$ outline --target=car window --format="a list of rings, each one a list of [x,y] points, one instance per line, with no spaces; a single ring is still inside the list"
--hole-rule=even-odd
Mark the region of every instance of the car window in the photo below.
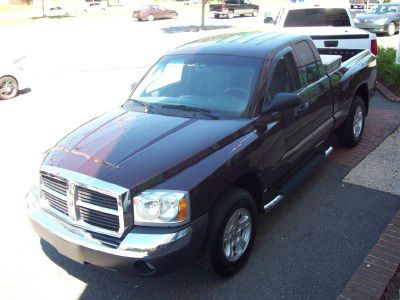
[[[271,81],[269,90],[267,94],[267,102],[273,99],[278,93],[285,92],[293,92],[299,89],[299,79],[293,57],[291,53],[287,53],[282,57],[280,58],[275,67],[272,77],[272,81]]]
[[[332,26],[336,27],[347,26],[351,26],[351,22],[346,10],[345,9],[311,8],[306,9],[301,9],[289,10],[285,20],[284,27],[301,27],[324,26]]]
[[[319,61],[317,61],[311,48],[307,41],[302,41],[297,43],[296,43],[294,47],[296,54],[298,58],[298,73],[300,74],[300,78],[301,86],[306,86],[316,81],[321,78],[323,74],[321,70],[322,63]]]

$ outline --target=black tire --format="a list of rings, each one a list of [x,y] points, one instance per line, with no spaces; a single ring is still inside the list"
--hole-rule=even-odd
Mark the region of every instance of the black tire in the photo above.
[[[214,17],[216,18],[220,18],[220,15],[219,14],[215,14]]]
[[[348,118],[338,132],[338,138],[342,145],[349,147],[353,147],[359,144],[360,140],[361,140],[364,129],[365,123],[365,119],[366,111],[365,104],[362,98],[356,95],[353,99]],[[359,109],[361,109],[362,113],[361,127],[359,133],[357,134],[358,131],[354,129],[356,127],[354,123],[360,123],[354,120],[358,117],[356,116],[359,112]]]
[[[203,254],[203,258],[210,271],[221,277],[228,277],[233,275],[241,269],[247,260],[251,251],[256,233],[256,224],[257,210],[256,205],[250,193],[245,190],[237,188],[232,188],[230,190],[217,200],[217,203],[211,211],[208,233]],[[245,210],[251,216],[249,240],[241,255],[234,261],[228,259],[225,253],[223,241],[226,227],[233,216],[236,212]],[[244,232],[241,232],[237,235],[240,235]]]
[[[7,100],[12,98],[18,95],[19,89],[18,82],[14,77],[10,76],[4,76],[0,78],[0,100]]]

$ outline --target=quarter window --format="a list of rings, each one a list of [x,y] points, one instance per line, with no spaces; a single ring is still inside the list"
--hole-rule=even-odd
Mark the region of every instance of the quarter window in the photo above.
[[[321,78],[323,74],[321,69],[322,63],[315,58],[314,54],[309,45],[306,41],[298,42],[294,47],[299,61],[298,70],[299,75],[300,73],[300,80],[303,87],[308,85],[316,81]]]

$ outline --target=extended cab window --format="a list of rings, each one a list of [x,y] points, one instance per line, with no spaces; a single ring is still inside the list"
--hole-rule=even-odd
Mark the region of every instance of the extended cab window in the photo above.
[[[283,27],[301,27],[324,26],[332,26],[336,27],[351,26],[351,22],[346,10],[341,8],[337,9],[332,8],[309,8],[305,9],[301,9],[289,10]]]
[[[280,58],[275,67],[267,96],[267,101],[272,100],[276,94],[283,92],[292,92],[296,91],[299,87],[299,81],[293,57],[291,53],[287,53],[281,58]]]
[[[295,51],[299,62],[298,71],[300,75],[300,80],[303,87],[308,85],[318,80],[323,76],[323,72],[321,68],[322,64],[320,61],[317,61],[311,48],[307,41],[301,41],[294,46]]]

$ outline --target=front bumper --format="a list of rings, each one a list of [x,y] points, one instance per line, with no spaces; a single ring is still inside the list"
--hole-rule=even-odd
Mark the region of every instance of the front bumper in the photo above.
[[[89,264],[115,270],[127,275],[155,276],[164,274],[195,259],[200,253],[205,235],[208,221],[208,217],[204,216],[184,226],[177,228],[152,228],[136,226],[122,238],[117,247],[112,247],[103,241],[95,238],[88,232],[61,221],[43,209],[35,207],[27,210],[32,226],[39,236],[56,248],[59,253],[82,264]]]
[[[355,23],[355,26],[358,28],[363,29],[368,31],[377,33],[386,32],[388,28],[388,26],[387,24],[381,25],[377,25],[373,23]]]

